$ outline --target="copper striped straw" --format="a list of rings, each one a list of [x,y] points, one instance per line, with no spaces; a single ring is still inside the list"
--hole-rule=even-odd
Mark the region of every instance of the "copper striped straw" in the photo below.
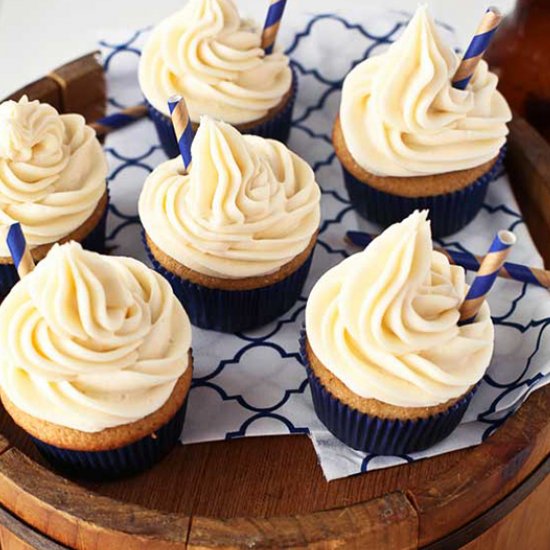
[[[488,293],[492,287],[512,247],[516,241],[515,235],[509,231],[503,230],[497,233],[489,250],[484,258],[460,309],[460,324],[468,324],[474,321]]]
[[[174,95],[168,99],[168,104],[175,133],[178,145],[185,169],[187,170],[192,160],[191,153],[191,147],[194,135],[193,133],[192,124],[186,105],[185,101],[181,95]]]
[[[478,64],[488,47],[502,19],[502,15],[498,9],[490,6],[487,10],[479,25],[473,38],[469,45],[457,70],[452,80],[453,87],[464,90],[467,86],[473,75]]]
[[[261,46],[264,50],[266,55],[272,54],[286,3],[286,0],[270,0],[270,4],[264,25],[262,35]]]
[[[550,271],[544,269],[511,262],[505,262],[498,272],[499,277],[550,289]],[[434,247],[434,249],[446,255],[450,262],[463,268],[470,271],[478,271],[484,256],[478,256],[465,251],[459,251],[438,247]],[[360,247],[367,247],[378,235],[363,232],[350,230],[346,234],[346,238],[353,244]]]
[[[19,277],[22,278],[33,270],[35,266],[35,264],[20,225],[19,223],[14,223],[9,228],[6,240],[9,250],[18,273]]]
[[[102,136],[112,132],[113,131],[126,126],[142,118],[147,115],[147,107],[144,105],[135,105],[121,110],[121,111],[110,114],[94,122],[89,124],[96,132],[97,136]]]

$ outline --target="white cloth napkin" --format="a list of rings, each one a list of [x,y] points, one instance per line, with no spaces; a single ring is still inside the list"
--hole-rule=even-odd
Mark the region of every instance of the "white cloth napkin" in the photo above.
[[[307,295],[319,276],[356,249],[344,243],[345,231],[360,228],[374,233],[378,229],[359,219],[350,206],[338,162],[335,158],[330,137],[331,128],[339,103],[341,82],[352,66],[369,55],[380,53],[399,35],[410,16],[402,13],[373,14],[357,8],[342,16],[304,13],[284,21],[278,43],[284,45],[298,68],[299,90],[289,147],[313,165],[321,189],[323,220],[312,268],[303,296],[293,308],[276,322],[245,334],[229,335],[194,329],[195,375],[182,442],[191,443],[263,435],[309,433],[326,478],[330,480],[369,470],[396,465],[475,445],[491,434],[525,400],[529,393],[550,381],[550,334],[545,333],[550,321],[550,301],[546,290],[511,281],[498,280],[489,298],[496,327],[496,349],[492,363],[461,425],[449,438],[427,451],[409,456],[385,457],[366,454],[349,449],[333,437],[315,417],[304,368],[300,363],[298,337],[303,321]],[[128,255],[147,261],[140,237],[141,228],[137,214],[137,201],[143,183],[149,172],[166,158],[159,145],[153,125],[148,119],[108,136],[106,147],[110,168],[111,210],[108,222],[109,242],[115,254]],[[507,176],[503,174],[491,187],[481,213],[466,229],[439,244],[483,255],[496,231],[502,228],[513,230],[519,238],[509,260],[540,267],[543,263],[532,242],[512,194]],[[111,111],[143,101],[136,77],[139,53],[149,31],[110,32],[101,41],[106,70]],[[450,28],[439,24],[445,40],[453,40]]]

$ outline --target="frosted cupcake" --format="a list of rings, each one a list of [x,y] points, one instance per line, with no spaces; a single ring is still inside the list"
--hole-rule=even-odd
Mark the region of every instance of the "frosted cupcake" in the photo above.
[[[178,150],[166,100],[173,95],[180,95],[185,98],[191,119],[196,129],[201,115],[208,115],[236,126],[243,133],[254,134],[287,142],[297,85],[287,57],[278,50],[267,56],[261,46],[261,29],[256,29],[250,21],[241,19],[233,0],[190,0],[184,8],[166,19],[154,28],[142,52],[139,68],[139,80],[142,91],[149,105],[150,116],[155,124],[162,144],[169,157],[178,156]]]
[[[402,222],[389,227],[363,251],[348,258],[322,276],[311,291],[306,308],[306,334],[303,340],[303,357],[306,365],[316,413],[329,430],[342,441],[353,448],[379,454],[405,454],[428,448],[449,435],[460,421],[478,384],[489,365],[493,352],[494,330],[488,305],[484,303],[473,324],[459,326],[459,310],[467,291],[463,268],[449,264],[446,256],[432,249],[430,226],[426,212],[415,212]]]
[[[53,243],[74,240],[82,242],[86,247],[99,250],[103,249],[105,237],[105,222],[108,200],[106,185],[107,163],[101,147],[92,128],[86,125],[83,117],[76,114],[61,115],[50,105],[36,101],[29,101],[24,95],[18,102],[8,100],[0,105],[0,233],[6,233],[9,226],[16,222],[20,222],[35,261],[42,259]],[[4,238],[0,238],[0,296],[5,296],[17,280],[17,274]]]
[[[0,347],[1,397],[4,407],[18,425],[32,436],[39,450],[55,465],[80,475],[106,477],[118,476],[144,469],[162,457],[176,442],[181,432],[187,395],[192,376],[191,331],[188,317],[165,280],[143,264],[130,258],[102,256],[82,249],[77,242],[55,245],[42,262],[16,285],[0,306]]]
[[[362,216],[383,226],[387,226],[402,219],[417,208],[429,208],[434,237],[443,236],[457,231],[471,221],[481,208],[489,183],[493,180],[501,164],[511,112],[504,98],[496,89],[498,79],[481,60],[466,91],[452,88],[451,80],[459,63],[457,55],[443,43],[425,6],[420,6],[401,37],[383,54],[363,61],[349,73],[344,82],[340,110],[333,130],[333,143],[344,172],[345,182],[353,205]]]
[[[310,166],[278,141],[241,134],[228,124],[204,117],[192,145],[192,162],[188,173],[184,173],[180,157],[166,162],[155,169],[145,182],[139,201],[139,215],[144,228],[146,245],[154,267],[167,278],[188,312],[193,325],[228,332],[240,331],[268,323],[289,309],[299,296],[309,270],[320,219],[320,191]]]

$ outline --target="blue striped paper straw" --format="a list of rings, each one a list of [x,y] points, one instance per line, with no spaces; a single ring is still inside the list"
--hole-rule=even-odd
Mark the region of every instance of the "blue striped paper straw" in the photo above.
[[[482,261],[480,267],[463,303],[460,309],[460,324],[467,324],[474,321],[488,293],[492,287],[505,260],[516,241],[515,235],[509,231],[502,230],[498,232],[488,252]]]
[[[286,0],[270,0],[270,4],[264,25],[262,35],[261,45],[264,50],[266,55],[270,55],[273,51],[280,24],[286,4]]]
[[[473,38],[467,49],[459,66],[452,80],[453,87],[464,90],[467,86],[478,64],[488,47],[502,19],[502,15],[498,9],[490,6],[487,10],[479,25]]]
[[[498,276],[504,278],[537,286],[548,289],[550,289],[550,271],[544,269],[532,267],[510,262],[505,262],[499,271]],[[467,252],[450,250],[439,247],[434,247],[434,249],[446,255],[450,262],[460,266],[469,271],[478,271],[483,258]],[[367,247],[377,235],[367,233],[358,231],[348,231],[346,234],[347,239],[353,244],[360,247]]]
[[[6,241],[15,266],[20,278],[22,278],[33,270],[35,266],[35,264],[19,223],[14,223],[9,228]]]
[[[188,113],[185,101],[181,95],[173,95],[168,100],[168,104],[171,115],[171,118],[183,163],[187,171],[192,159],[191,154],[191,147],[194,135],[193,134],[192,123]]]
[[[90,125],[96,132],[96,134],[100,136],[105,135],[115,130],[126,126],[147,115],[147,107],[144,105],[136,105],[134,106],[128,107],[118,112],[106,116],[90,124]]]

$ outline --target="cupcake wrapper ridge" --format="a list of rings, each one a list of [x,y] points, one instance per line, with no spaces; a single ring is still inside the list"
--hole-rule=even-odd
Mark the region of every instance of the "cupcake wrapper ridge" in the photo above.
[[[84,248],[93,251],[101,253],[105,252],[106,226],[109,205],[108,203],[105,211],[98,224],[81,243]],[[5,297],[19,280],[17,270],[13,264],[0,264],[0,300]]]
[[[303,363],[306,368],[315,411],[319,419],[334,436],[348,446],[360,451],[383,455],[402,455],[421,451],[431,447],[449,436],[458,425],[463,417],[476,390],[477,386],[447,410],[428,417],[412,420],[385,419],[363,413],[346,405],[331,394],[323,385],[310,366],[306,351],[306,331],[302,330],[300,338],[300,349]]]
[[[168,280],[175,294],[184,307],[193,325],[201,328],[231,333],[243,331],[262,326],[272,321],[290,309],[298,299],[308,276],[313,256],[313,251],[302,265],[286,278],[269,286],[248,290],[225,290],[206,287],[181,278],[166,269],[156,260],[147,244],[144,233],[141,235],[149,258],[155,270]]]
[[[250,134],[277,140],[286,143],[288,140],[291,128],[292,115],[296,98],[298,87],[298,81],[296,72],[291,63],[292,77],[292,93],[288,100],[281,110],[272,117],[257,125],[250,128],[243,132],[245,134]],[[170,158],[174,158],[180,154],[175,134],[170,117],[167,116],[156,109],[146,100],[149,116],[154,124],[161,144],[166,154]]]
[[[151,467],[165,456],[177,443],[181,434],[186,413],[187,398],[173,417],[157,431],[135,442],[120,448],[103,451],[77,451],[64,449],[51,445],[33,437],[32,438],[36,446],[45,459],[56,468],[72,476],[88,479],[102,480],[120,478],[141,472]]]
[[[444,237],[457,232],[471,222],[481,209],[489,184],[494,180],[501,168],[506,151],[506,146],[500,150],[497,160],[490,170],[465,188],[451,193],[422,197],[403,197],[381,191],[359,180],[342,165],[345,183],[352,204],[356,211],[364,218],[378,224],[383,227],[387,227],[404,219],[416,210],[428,209],[431,222],[432,234],[435,238]]]

